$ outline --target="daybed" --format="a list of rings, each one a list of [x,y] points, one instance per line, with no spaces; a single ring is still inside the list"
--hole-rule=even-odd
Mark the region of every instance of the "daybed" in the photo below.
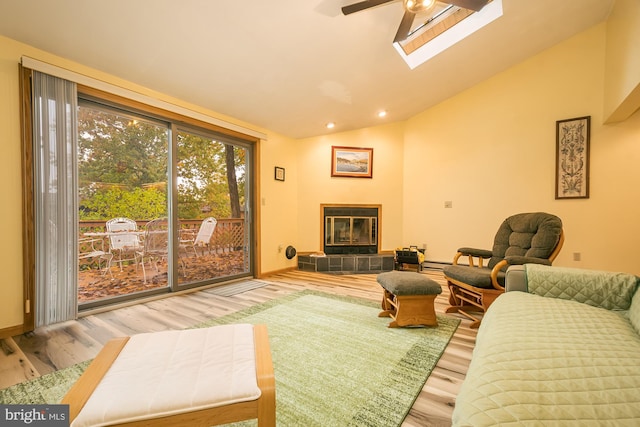
[[[639,278],[629,274],[562,268],[528,264],[508,268],[506,279],[506,291],[489,308],[479,329],[470,367],[457,398],[452,420],[453,426],[536,425],[640,425],[640,292],[636,292]]]

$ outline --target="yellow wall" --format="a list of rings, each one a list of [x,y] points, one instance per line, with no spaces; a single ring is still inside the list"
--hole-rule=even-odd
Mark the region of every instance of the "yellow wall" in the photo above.
[[[2,276],[0,283],[0,299],[2,306],[0,313],[0,329],[22,324],[22,294],[23,290],[22,279],[22,205],[21,186],[22,182],[19,101],[18,60],[20,53],[19,47],[0,37],[0,189],[3,207],[0,211],[0,224],[2,224],[2,244],[0,244],[0,269]]]
[[[564,223],[566,241],[555,265],[625,271],[640,274],[640,267],[635,250],[640,232],[636,211],[640,205],[640,112],[623,122],[612,125],[603,125],[603,85],[605,62],[606,24],[601,24],[533,57],[409,120],[406,127],[405,148],[405,183],[420,180],[424,186],[423,197],[412,197],[406,186],[404,200],[404,240],[410,242],[428,242],[427,259],[450,262],[458,247],[469,246],[490,249],[498,226],[505,217],[517,212],[546,211],[559,215]],[[590,199],[555,200],[555,120],[591,115],[591,174]],[[445,210],[443,201],[453,201],[453,208]],[[573,252],[581,253],[581,262],[573,261]],[[421,220],[414,219],[419,211]]]
[[[403,243],[402,205],[403,131],[403,123],[394,123],[353,131],[306,139],[299,141],[298,162],[298,250],[302,252],[322,251],[320,204],[371,204],[382,205],[382,214],[380,222],[381,250],[390,250]],[[372,178],[357,178],[331,177],[331,146],[341,146],[373,148],[373,159]]]
[[[449,262],[459,246],[491,247],[495,232],[504,218],[517,212],[544,211],[554,213],[563,219],[567,241],[555,265],[640,273],[634,250],[640,229],[635,211],[640,205],[639,171],[636,166],[640,160],[640,112],[622,122],[604,125],[605,79],[609,48],[607,24],[600,24],[507,70],[468,90],[402,123],[359,130],[299,141],[299,170],[304,172],[299,181],[299,248],[304,251],[320,250],[319,203],[370,202],[384,198],[383,250],[402,245],[427,243],[427,260]],[[591,115],[590,199],[555,200],[555,121]],[[375,140],[374,181],[329,178],[330,145],[371,146]],[[378,153],[396,154],[398,147],[402,147],[402,159],[393,159]],[[381,156],[385,164],[384,176],[379,176]],[[452,209],[444,208],[444,201],[452,201]],[[573,253],[579,253],[581,261],[573,261]],[[617,73],[628,74],[624,67]],[[393,212],[385,210],[391,204]]]
[[[261,261],[262,271],[267,273],[297,266],[297,259],[288,260],[285,256],[285,250],[288,245],[296,247],[297,237],[297,215],[299,203],[297,196],[299,174],[297,160],[297,142],[292,140],[281,137],[275,138],[270,135],[269,140],[262,144],[260,178],[261,196],[258,200],[262,225],[261,230]],[[276,181],[274,177],[274,169],[277,166],[285,169],[285,181]]]
[[[640,2],[636,0],[617,0],[607,21],[606,46],[605,91],[605,120],[609,122],[624,120],[636,111],[640,105]]]

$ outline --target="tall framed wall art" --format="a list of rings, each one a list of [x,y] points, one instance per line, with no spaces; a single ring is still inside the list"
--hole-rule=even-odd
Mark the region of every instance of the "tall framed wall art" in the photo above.
[[[574,118],[556,121],[556,182],[555,199],[568,199],[589,198],[590,128],[590,116]]]

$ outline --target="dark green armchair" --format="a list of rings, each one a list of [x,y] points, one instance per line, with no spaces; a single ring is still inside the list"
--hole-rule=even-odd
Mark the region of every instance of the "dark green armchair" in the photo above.
[[[463,247],[458,250],[451,266],[445,266],[443,270],[450,291],[448,313],[459,312],[473,321],[471,328],[479,327],[481,320],[470,312],[484,312],[496,298],[504,292],[504,280],[506,269],[509,265],[518,265],[528,263],[534,263],[550,265],[561,250],[564,240],[562,221],[557,216],[547,213],[537,212],[516,214],[508,218],[501,224],[495,237],[492,250]],[[458,264],[465,256],[468,260],[468,264]],[[485,267],[485,260],[489,261]]]

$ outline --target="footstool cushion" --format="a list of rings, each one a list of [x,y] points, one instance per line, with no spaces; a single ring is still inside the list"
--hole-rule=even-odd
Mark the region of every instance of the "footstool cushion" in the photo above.
[[[71,404],[72,427],[136,425],[216,425],[258,417],[258,426],[275,426],[275,386],[265,325],[233,324],[200,329],[156,332],[125,337],[114,353],[105,356],[102,351],[64,399],[62,403]]]
[[[377,277],[377,282],[386,290],[395,295],[436,295],[442,292],[440,284],[423,274],[413,272],[392,271],[381,273]]]
[[[384,289],[382,301],[382,307],[383,311],[379,313],[378,317],[390,317],[394,320],[387,327],[412,326],[424,325],[429,326],[437,326],[437,320],[434,307],[434,300],[442,291],[441,286],[435,281],[420,273],[396,271],[382,273],[377,276],[377,281]]]

